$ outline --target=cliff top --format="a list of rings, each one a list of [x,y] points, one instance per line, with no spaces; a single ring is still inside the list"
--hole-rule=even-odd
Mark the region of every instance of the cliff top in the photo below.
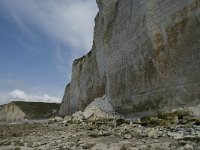
[[[53,116],[51,115],[56,115],[59,108],[60,108],[60,104],[58,103],[52,103],[36,102],[31,102],[17,101],[13,101],[10,103],[3,106],[5,106],[11,104],[13,104],[17,106],[26,114],[26,118],[36,119],[39,118],[45,118]]]

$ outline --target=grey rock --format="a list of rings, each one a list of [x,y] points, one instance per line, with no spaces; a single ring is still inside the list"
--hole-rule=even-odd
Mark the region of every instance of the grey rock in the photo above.
[[[132,135],[130,134],[125,134],[124,137],[124,139],[131,139],[132,137]]]
[[[176,150],[184,150],[184,147],[180,147]]]
[[[83,112],[84,119],[88,119],[92,117],[98,118],[102,117],[100,118],[104,118],[108,116],[108,115],[99,109],[100,108],[95,107],[91,107],[87,109]]]
[[[193,146],[188,144],[187,143],[184,147],[184,150],[194,150]]]
[[[55,117],[55,121],[59,122],[65,120],[61,117]]]
[[[182,139],[184,137],[183,134],[183,133],[172,132],[168,132],[168,136],[172,137],[174,139]]]
[[[82,147],[85,149],[90,149],[96,144],[94,142],[86,141],[82,144]]]
[[[84,118],[83,112],[79,111],[75,113],[72,115],[72,121],[76,121],[74,122],[78,121],[79,122],[83,120]]]
[[[72,121],[72,117],[70,116],[65,116],[64,119],[61,124],[64,126],[67,126],[69,122],[70,124]]]
[[[56,122],[55,118],[51,118],[48,120],[48,124],[51,124]]]
[[[156,129],[151,129],[148,133],[148,137],[153,138],[158,138],[159,134],[158,130]]]

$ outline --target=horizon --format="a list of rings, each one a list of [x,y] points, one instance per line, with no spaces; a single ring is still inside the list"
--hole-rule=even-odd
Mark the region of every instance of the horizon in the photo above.
[[[56,102],[61,103],[62,98],[64,93],[65,87],[70,81],[71,77],[71,69],[73,60],[77,59],[88,53],[91,50],[93,39],[94,19],[98,10],[95,0],[67,0],[53,1],[46,0],[37,2],[34,0],[29,1],[23,0],[4,0],[0,2],[0,26],[1,24],[0,33],[0,69],[1,67],[0,76],[0,105],[8,103],[16,99],[29,102]]]

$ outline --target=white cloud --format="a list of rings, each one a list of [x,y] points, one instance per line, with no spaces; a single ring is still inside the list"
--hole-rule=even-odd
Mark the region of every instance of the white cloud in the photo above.
[[[87,52],[91,49],[93,37],[94,19],[97,12],[96,0],[4,0],[0,1],[0,9],[4,14],[10,21],[21,29],[26,35],[30,36],[33,41],[38,36],[34,30],[39,31],[52,39],[48,42],[55,42],[54,46],[55,51],[53,52],[54,56],[55,66],[57,67],[58,71],[64,74],[63,72],[68,72],[68,79],[70,79],[71,66],[73,59],[79,57]],[[28,101],[60,102],[62,98],[53,97],[47,94],[34,94],[38,92],[36,92],[29,94],[23,91],[19,90],[15,90],[11,92],[6,92],[4,88],[4,92],[0,91],[0,104],[6,103],[12,100],[18,99]],[[16,82],[18,81],[6,81],[0,80],[1,85],[7,86],[7,82],[9,83],[9,91],[11,86],[15,88],[11,89],[19,88],[23,90],[26,85]],[[16,40],[26,49],[30,49],[36,52],[36,48],[31,46],[20,38]],[[63,45],[68,48],[63,49]]]
[[[12,98],[17,98],[26,100],[27,98],[28,100],[28,97],[26,93],[22,91],[18,90],[15,90],[11,92],[10,95]]]
[[[37,39],[37,35],[33,28],[34,27],[38,29],[41,33],[45,33],[51,40],[48,42],[55,42],[54,46],[55,51],[53,53],[55,67],[62,76],[66,76],[66,72],[68,77],[67,79],[70,80],[71,66],[74,59],[80,57],[90,51],[92,46],[93,40],[94,19],[98,10],[95,0],[5,0],[0,2],[0,9],[3,9],[10,20],[16,24],[25,34],[30,36],[32,40]],[[38,48],[33,48],[18,37],[17,41],[28,50],[37,51]],[[63,50],[58,50],[61,44],[68,48],[60,48]]]
[[[56,41],[62,42],[64,44],[71,46],[74,50],[79,51],[85,52],[90,50],[92,44],[93,36],[94,18],[97,12],[97,8],[95,0],[27,0],[6,0],[0,3],[7,12],[8,12],[10,16],[19,26],[24,31],[33,36],[35,36],[34,32],[30,30],[29,25],[33,25],[43,31]]]
[[[47,102],[52,103],[54,102],[59,103],[61,102],[61,98],[51,96],[47,94],[40,95],[42,96],[28,94],[21,90],[17,89],[8,93],[0,93],[0,104],[4,104],[12,101],[18,101],[35,102]]]

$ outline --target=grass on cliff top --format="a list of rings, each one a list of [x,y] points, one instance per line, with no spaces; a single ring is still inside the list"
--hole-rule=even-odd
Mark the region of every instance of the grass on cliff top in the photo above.
[[[27,118],[36,119],[48,118],[54,115],[56,115],[56,114],[58,111],[60,107],[60,104],[56,103],[51,103],[35,102],[30,102],[16,101],[11,102],[13,103],[19,107],[20,107],[21,110],[26,114]]]

